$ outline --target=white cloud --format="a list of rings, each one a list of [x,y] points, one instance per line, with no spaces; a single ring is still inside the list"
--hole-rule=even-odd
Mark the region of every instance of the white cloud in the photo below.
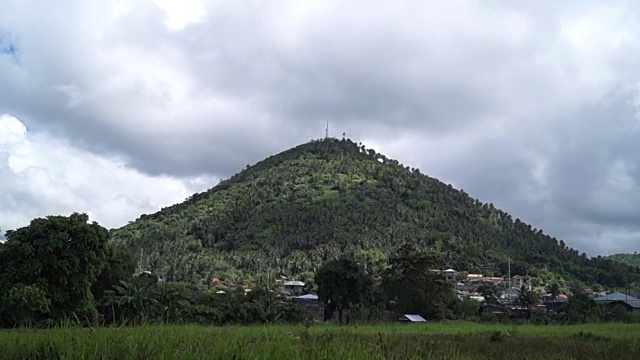
[[[64,212],[83,203],[94,188],[80,183],[93,182],[100,185],[110,206],[133,219],[144,209],[171,201],[163,192],[125,190],[135,186],[109,172],[85,175],[80,169],[92,162],[147,183],[173,184],[175,192],[204,188],[252,163],[278,151],[323,135],[324,123],[329,118],[333,135],[346,132],[349,137],[465,190],[473,196],[491,203],[589,253],[611,247],[634,250],[638,239],[637,221],[624,213],[639,210],[640,158],[636,151],[640,138],[639,95],[640,73],[640,44],[639,9],[630,2],[565,1],[496,2],[488,1],[399,1],[392,4],[367,1],[176,1],[158,0],[44,3],[27,0],[0,1],[0,113],[15,114],[30,130],[5,122],[0,138],[6,143],[2,171],[15,181],[0,201],[24,206],[22,218],[56,202]],[[28,184],[51,185],[60,195],[38,193],[15,180],[20,176],[29,178]],[[37,157],[32,152],[44,143],[53,144],[72,160],[55,152]],[[63,170],[51,166],[48,156],[56,156]],[[99,209],[103,201],[92,201],[98,212],[113,213]]]
[[[165,11],[168,17],[168,19],[166,23],[168,27],[174,30],[179,30],[192,23],[197,22],[206,14],[206,9],[204,4],[197,0],[183,0],[179,1],[169,0],[154,0],[155,4]]]
[[[0,205],[0,228],[7,230],[26,225],[32,218],[50,215],[68,215],[72,212],[86,212],[94,220],[109,228],[121,226],[143,214],[157,211],[161,207],[167,206],[181,201],[195,191],[200,191],[211,186],[214,178],[198,178],[181,180],[165,176],[149,176],[129,167],[120,159],[92,154],[72,146],[60,139],[53,139],[44,134],[36,134],[29,132],[21,121],[11,115],[0,115]]]

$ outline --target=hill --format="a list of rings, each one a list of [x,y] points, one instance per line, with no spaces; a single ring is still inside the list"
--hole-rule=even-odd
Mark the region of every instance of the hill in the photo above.
[[[342,254],[349,254],[359,259],[372,271],[385,265],[385,260],[399,245],[409,242],[421,248],[430,248],[442,253],[448,268],[499,275],[506,272],[507,258],[512,257],[512,274],[539,276],[551,273],[573,281],[576,286],[599,283],[611,287],[624,286],[630,267],[604,258],[591,259],[566,245],[489,204],[484,204],[465,193],[374,151],[349,140],[325,139],[304,144],[270,157],[244,170],[207,191],[193,195],[182,203],[165,208],[153,215],[143,215],[134,222],[112,232],[113,242],[140,258],[141,267],[162,273],[169,278],[183,281],[209,278],[213,276],[249,281],[257,274],[285,274],[307,280],[321,264]]]
[[[624,254],[616,254],[608,256],[606,257],[609,259],[631,266],[636,267],[640,267],[640,254],[636,253],[632,254],[626,254],[622,253]]]

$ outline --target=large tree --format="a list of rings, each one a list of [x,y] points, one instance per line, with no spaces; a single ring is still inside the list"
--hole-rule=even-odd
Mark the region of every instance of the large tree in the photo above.
[[[343,323],[343,310],[349,308],[353,305],[363,303],[368,291],[371,291],[372,281],[361,266],[355,261],[349,258],[344,257],[337,260],[330,261],[324,264],[317,272],[315,278],[315,282],[318,287],[318,295],[320,300],[326,304],[325,321],[332,316],[334,309],[338,311],[339,324]]]
[[[539,293],[536,291],[528,288],[527,286],[523,285],[520,290],[519,300],[520,304],[527,307],[527,317],[531,319],[532,309],[533,307],[539,304],[540,300]]]
[[[18,285],[35,286],[43,290],[50,305],[50,317],[57,318],[74,315],[81,319],[90,318],[96,315],[91,288],[107,261],[109,232],[96,222],[90,223],[87,215],[75,213],[68,217],[60,216],[33,219],[28,226],[6,233],[6,241],[0,248],[0,291],[5,291]]]
[[[441,259],[437,254],[427,251],[421,251],[409,245],[404,245],[394,257],[390,258],[389,265],[383,276],[383,286],[385,295],[389,301],[396,304],[396,312],[401,313],[419,314],[427,318],[439,319],[444,317],[447,306],[454,298],[452,286],[446,282],[443,276],[430,270],[439,269],[444,265]]]

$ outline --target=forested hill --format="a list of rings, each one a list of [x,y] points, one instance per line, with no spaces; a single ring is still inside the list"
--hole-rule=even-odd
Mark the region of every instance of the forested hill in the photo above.
[[[121,229],[112,230],[113,241],[141,258],[141,266],[176,280],[198,280],[215,276],[228,279],[249,280],[258,273],[285,274],[306,280],[324,262],[344,254],[355,256],[372,271],[384,267],[387,256],[403,243],[408,242],[422,248],[430,248],[443,253],[447,268],[500,275],[505,269],[508,256],[512,257],[512,274],[533,275],[544,268],[567,279],[578,280],[587,285],[597,283],[610,286],[622,286],[627,283],[626,275],[638,270],[603,258],[591,259],[566,245],[489,204],[484,204],[465,193],[374,151],[349,140],[324,139],[297,146],[249,167],[206,192],[195,194],[182,203],[164,209],[152,215],[145,215]]]
[[[632,254],[616,254],[608,256],[609,259],[631,266],[636,267],[640,267],[640,254],[636,253]]]

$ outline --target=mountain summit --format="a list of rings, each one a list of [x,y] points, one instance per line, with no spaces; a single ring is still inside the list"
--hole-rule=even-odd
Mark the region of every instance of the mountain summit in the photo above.
[[[429,248],[442,253],[447,267],[472,272],[504,274],[509,257],[513,274],[534,275],[542,271],[551,272],[575,282],[577,286],[599,283],[613,287],[626,285],[626,275],[632,268],[601,258],[591,259],[566,245],[489,204],[484,204],[465,193],[385,156],[352,141],[330,139],[309,142],[265,159],[205,192],[195,194],[179,204],[165,208],[153,215],[143,215],[134,222],[112,232],[113,241],[139,258],[141,267],[164,274],[168,279],[181,280],[207,279],[213,276],[239,280],[250,279],[257,274],[284,274],[306,278],[324,262],[344,254],[350,255],[372,266],[384,266],[385,259],[402,244],[410,243],[419,248]]]

